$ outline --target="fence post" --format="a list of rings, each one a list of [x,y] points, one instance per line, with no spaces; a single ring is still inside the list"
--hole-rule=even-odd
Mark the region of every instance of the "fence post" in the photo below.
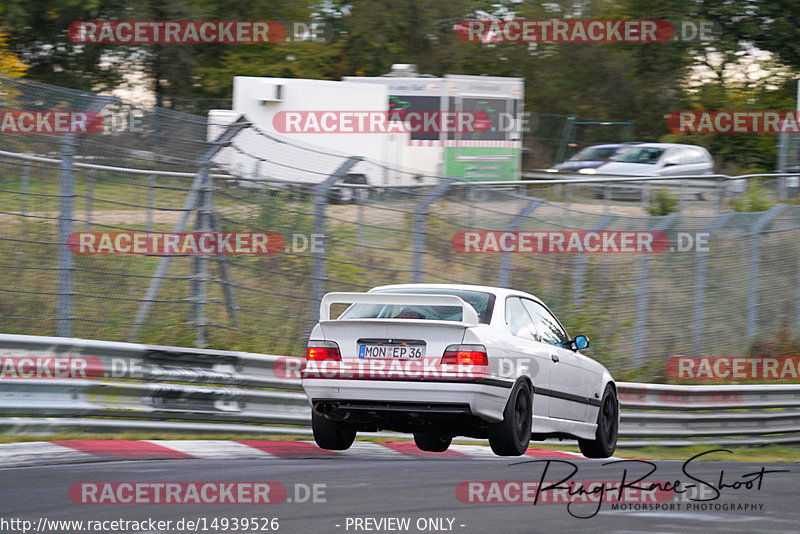
[[[577,309],[583,296],[584,291],[585,273],[585,269],[587,261],[587,253],[578,254],[573,275],[573,295],[572,299],[575,304],[573,308]],[[615,219],[617,218],[617,215],[605,215],[588,231],[593,232],[598,232],[602,230]]]
[[[73,159],[75,152],[75,134],[69,134],[62,139],[61,150],[61,158],[59,176],[59,213],[58,236],[58,287],[57,314],[57,335],[61,337],[72,337],[72,300],[73,288],[72,267],[73,263],[71,253],[68,248],[67,243],[72,228],[74,195],[74,188]]]
[[[413,270],[412,279],[414,283],[421,283],[424,267],[425,239],[427,212],[428,207],[441,197],[456,179],[452,177],[443,177],[440,182],[424,195],[422,199],[415,208],[414,217],[413,240]]]
[[[636,312],[634,328],[634,366],[638,368],[641,364],[643,358],[644,336],[647,322],[648,304],[648,270],[649,254],[643,254],[641,259],[639,279],[639,287],[637,293],[637,297]],[[674,212],[662,217],[651,231],[666,231],[677,219],[680,213]]]
[[[72,308],[73,284],[73,259],[67,243],[72,230],[72,225],[74,218],[75,179],[73,165],[73,161],[76,148],[77,134],[68,134],[62,139],[59,178],[59,213],[58,236],[58,294],[56,314],[57,332],[58,337],[71,337],[73,321]],[[86,112],[96,113],[100,111],[104,106],[115,99],[107,96],[97,96],[87,106]]]
[[[555,160],[558,164],[563,161],[567,146],[572,135],[572,131],[575,120],[575,116],[568,116],[566,120],[565,125],[564,132],[558,148]]]
[[[330,190],[351,168],[361,161],[361,157],[354,156],[349,158],[323,182],[318,184],[312,188],[312,202],[314,210],[313,228],[312,234],[321,235],[323,240],[323,250],[312,249],[311,293],[311,304],[308,334],[319,320],[319,307],[325,291],[326,265],[326,247],[328,239],[326,233],[326,209]]]
[[[154,189],[155,181],[155,177],[152,175],[148,175],[147,180],[147,201],[146,224],[146,228],[148,232],[152,231],[153,227],[153,213],[155,202],[154,195],[155,197]],[[208,174],[208,170],[206,168],[206,174]]]
[[[251,124],[241,115],[236,121],[228,125],[223,133],[214,141],[208,144],[208,150],[198,159],[199,171],[192,184],[191,188],[182,208],[181,215],[173,230],[174,234],[185,231],[191,212],[200,205],[200,192],[205,183],[204,169],[207,174],[208,169],[206,166],[221,149],[229,145],[239,132]],[[134,324],[128,336],[128,341],[136,341],[146,320],[153,303],[159,291],[172,259],[172,256],[162,256],[151,280],[145,295],[142,300],[135,319]]]
[[[91,223],[93,202],[95,169],[90,169],[87,174],[87,190],[85,206],[86,213],[85,216],[85,223],[84,223],[86,231],[91,231]]]
[[[750,258],[750,273],[748,289],[747,316],[747,327],[746,329],[748,341],[752,341],[757,334],[756,324],[757,320],[758,292],[758,279],[760,272],[760,233],[784,210],[786,206],[781,204],[777,204],[767,211],[761,214],[753,224],[749,233],[751,234]]]
[[[728,180],[722,179],[718,181],[718,192],[719,190],[718,199],[718,208],[719,212],[723,212],[725,208],[725,201],[727,196],[728,186]]]
[[[779,191],[778,196],[779,201],[784,202],[787,200],[787,189],[786,185],[787,181],[787,178],[782,176],[782,177],[777,178],[778,182],[778,187]]]
[[[544,199],[534,198],[514,217],[507,227],[507,231],[512,232],[519,230],[523,223],[537,207],[544,203]],[[508,287],[510,281],[511,255],[507,252],[503,252],[501,258],[498,280],[498,287]]]
[[[695,350],[695,356],[699,357],[704,355],[705,349],[704,327],[705,317],[705,293],[708,250],[696,250],[697,258],[695,296],[694,327],[693,336],[694,337],[693,346]],[[732,216],[734,212],[730,211],[719,215],[706,230],[709,235],[724,225]]]
[[[27,160],[23,160],[23,170],[21,180],[21,190],[22,194],[21,201],[21,213],[23,217],[23,224],[27,224],[27,205],[29,192],[30,162]]]
[[[209,280],[208,271],[208,255],[203,254],[191,257],[190,304],[190,324],[195,325],[196,341],[196,346],[202,348],[207,347],[207,334],[208,320],[204,313],[208,301],[207,286]],[[201,180],[197,204],[196,231],[205,232],[211,230],[209,220],[212,212],[209,200],[212,190],[209,180],[209,162],[204,162],[199,169],[198,176]]]
[[[789,141],[789,134],[786,132],[780,132],[778,135],[778,140],[777,147],[778,151],[777,158],[777,168],[781,170],[786,168],[789,166],[787,162],[788,158],[787,159],[788,154],[787,153],[791,145]]]

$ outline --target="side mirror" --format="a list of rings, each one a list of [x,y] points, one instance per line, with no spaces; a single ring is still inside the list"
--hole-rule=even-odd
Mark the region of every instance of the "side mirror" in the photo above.
[[[664,161],[663,167],[664,166],[665,167],[669,166],[673,166],[679,164],[679,158],[676,156],[668,156]]]
[[[572,340],[571,344],[574,350],[582,350],[588,347],[590,343],[588,338],[584,335],[578,335]]]

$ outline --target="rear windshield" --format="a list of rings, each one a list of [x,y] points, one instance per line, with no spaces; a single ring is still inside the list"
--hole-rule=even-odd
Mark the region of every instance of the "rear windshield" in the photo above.
[[[355,304],[349,308],[341,315],[340,319],[383,318],[407,318],[431,320],[462,321],[462,308],[458,306],[431,306],[407,305]],[[490,322],[495,300],[495,295],[489,293],[476,291],[428,288],[424,289],[415,289],[399,288],[376,291],[372,293],[432,294],[443,295],[455,295],[471,305],[476,310],[480,323],[486,324]]]

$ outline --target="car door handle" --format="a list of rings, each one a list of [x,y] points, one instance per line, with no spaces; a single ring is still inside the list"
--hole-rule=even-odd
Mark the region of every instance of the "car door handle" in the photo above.
[[[559,358],[557,354],[553,353],[550,354],[552,362],[559,362]]]

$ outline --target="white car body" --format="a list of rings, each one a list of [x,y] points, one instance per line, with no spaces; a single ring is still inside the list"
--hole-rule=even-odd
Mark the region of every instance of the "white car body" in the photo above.
[[[404,284],[377,287],[364,294],[336,293],[326,295],[321,306],[320,321],[311,332],[309,346],[318,342],[336,342],[341,354],[341,362],[330,362],[329,373],[303,373],[302,384],[314,411],[319,415],[351,422],[360,430],[392,430],[412,432],[430,425],[446,428],[449,434],[484,438],[486,425],[503,421],[505,407],[517,381],[528,381],[532,394],[532,438],[541,440],[551,437],[595,439],[599,408],[607,387],[617,388],[604,366],[575,350],[546,342],[545,322],[535,320],[529,310],[549,314],[551,329],[560,329],[569,346],[573,341],[542,302],[532,295],[515,290],[482,286],[447,284]],[[460,374],[451,369],[431,367],[419,376],[398,364],[406,360],[395,358],[388,364],[386,373],[364,373],[357,367],[383,358],[365,358],[368,350],[378,351],[367,341],[381,341],[388,347],[398,346],[399,340],[414,346],[424,346],[425,358],[440,364],[446,347],[451,345],[484,346],[489,365],[482,371],[477,367],[467,374]],[[391,304],[391,298],[399,305],[418,306],[461,306],[461,320],[437,320],[417,318],[347,318],[352,306],[336,320],[329,317],[332,303]],[[494,302],[486,322],[481,322],[472,306],[452,293],[461,291],[484,293]],[[535,327],[511,332],[525,322],[519,305]],[[395,363],[400,371],[393,377],[388,368]],[[616,422],[618,427],[619,411],[616,403]]]
[[[713,174],[714,166],[713,158],[704,147],[694,145],[663,143],[642,143],[630,147],[622,151],[611,161],[596,168],[596,173],[603,175],[645,176],[692,176]],[[657,158],[647,162],[628,162],[624,161],[628,153],[646,152],[661,153]]]

